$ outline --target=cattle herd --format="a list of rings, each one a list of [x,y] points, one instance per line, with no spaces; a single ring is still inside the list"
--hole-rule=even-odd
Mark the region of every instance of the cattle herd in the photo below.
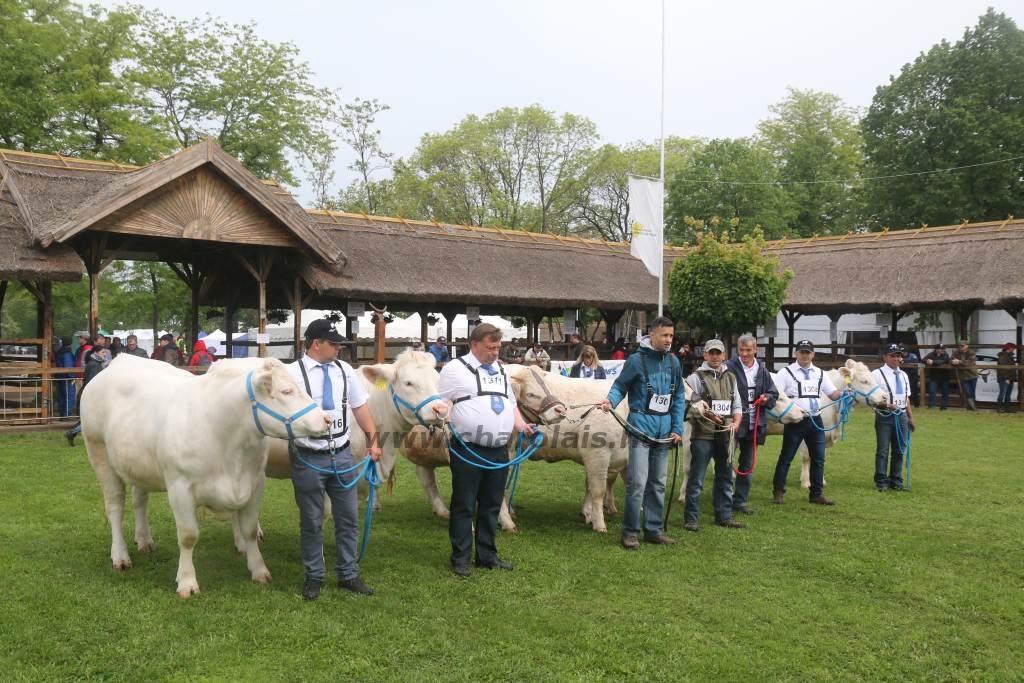
[[[244,554],[253,582],[268,583],[271,577],[259,548],[259,511],[266,477],[289,478],[288,437],[322,434],[329,420],[276,359],[224,359],[213,364],[208,372],[198,376],[163,363],[121,354],[92,381],[82,397],[81,411],[84,441],[102,490],[106,515],[111,527],[111,560],[115,569],[124,570],[133,566],[122,529],[126,487],[131,487],[137,551],[148,554],[154,547],[147,514],[148,493],[166,490],[176,525],[179,549],[177,591],[183,598],[200,591],[191,557],[199,536],[198,507],[205,507],[233,517],[236,547]],[[624,434],[614,416],[592,408],[606,396],[613,380],[574,379],[510,364],[505,368],[524,413],[538,416],[545,439],[534,460],[577,462],[586,470],[581,515],[594,531],[607,532],[605,513],[615,513],[613,484],[626,469],[628,448]],[[435,515],[448,517],[448,510],[436,483],[435,469],[449,464],[443,426],[449,407],[438,395],[438,374],[432,354],[410,350],[401,353],[394,363],[363,366],[357,369],[370,394],[369,405],[381,435],[383,454],[379,464],[381,477],[391,485],[397,456],[402,455],[412,462]],[[852,360],[833,372],[836,386],[850,385],[863,403],[875,384],[866,365]],[[804,417],[784,394],[774,412],[786,423]],[[360,429],[352,431],[352,451],[359,459],[367,446]],[[517,529],[507,505],[499,518],[503,529],[514,533]],[[826,429],[839,419],[837,410],[822,412]],[[770,432],[781,433],[781,424],[769,422]],[[624,400],[617,410],[623,418],[628,408]],[[832,429],[828,444],[838,439],[839,430]],[[807,487],[806,456],[801,481]],[[158,410],[139,411],[142,406],[159,406]],[[883,400],[877,393],[869,399]]]

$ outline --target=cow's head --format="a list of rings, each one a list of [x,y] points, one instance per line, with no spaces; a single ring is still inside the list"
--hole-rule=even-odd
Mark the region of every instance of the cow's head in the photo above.
[[[885,390],[880,390],[867,366],[863,363],[849,358],[838,370],[844,379],[847,386],[853,390],[856,400],[869,406],[876,407],[883,407],[888,403]]]
[[[551,424],[559,422],[566,416],[567,406],[550,391],[544,378],[550,374],[533,366],[511,365],[505,365],[506,373],[510,380],[521,411],[527,420],[535,419],[543,424]]]
[[[783,424],[796,423],[804,419],[805,415],[804,411],[783,391],[778,386],[778,382],[773,374],[772,379],[778,394],[778,398],[774,406],[770,409],[765,409],[764,413],[771,419]]]
[[[439,375],[436,369],[436,360],[432,354],[409,349],[398,355],[393,364],[379,364],[359,367],[359,371],[370,384],[386,383],[388,390],[388,400],[401,417],[411,426],[420,425],[426,426],[441,425],[448,412],[448,404],[438,395],[438,385]]]
[[[292,377],[280,360],[269,358],[261,361],[247,376],[247,391],[251,386],[250,401],[254,401],[254,418],[262,432],[268,436],[285,439],[292,437],[312,436],[324,433],[330,423],[330,419]],[[219,362],[211,367],[217,368]]]

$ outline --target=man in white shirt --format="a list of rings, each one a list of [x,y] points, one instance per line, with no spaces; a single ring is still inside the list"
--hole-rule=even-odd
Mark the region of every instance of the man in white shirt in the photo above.
[[[349,445],[348,407],[366,436],[367,456],[378,462],[381,454],[379,435],[367,402],[367,391],[349,364],[337,359],[343,339],[327,318],[311,322],[305,333],[305,355],[287,366],[290,373],[332,420],[328,433],[322,436],[297,438],[290,446],[291,475],[295,498],[300,514],[300,547],[306,578],[302,594],[303,600],[317,600],[326,572],[323,550],[324,493],[331,499],[337,553],[336,570],[339,587],[362,595],[373,595],[373,590],[360,579],[356,561],[359,530],[357,487],[344,488],[333,472],[350,469],[356,464]],[[350,484],[360,473],[356,471],[339,476],[346,485]]]
[[[910,384],[908,374],[900,368],[903,355],[903,349],[898,344],[889,344],[883,355],[884,365],[872,372],[876,384],[888,394],[888,414],[877,413],[875,418],[876,450],[874,483],[879,492],[903,489],[902,469],[909,435],[916,427],[912,413]]]
[[[508,441],[519,431],[533,436],[534,430],[520,415],[509,379],[497,361],[501,350],[501,330],[493,325],[485,323],[475,327],[469,338],[470,352],[447,363],[440,373],[438,391],[441,397],[452,402],[449,420],[453,434],[449,447],[450,464],[452,475],[452,495],[450,509],[449,534],[452,550],[450,560],[453,574],[465,578],[470,576],[469,560],[473,551],[475,522],[475,565],[482,568],[512,570],[514,566],[498,557],[495,540],[499,513],[506,483],[507,467],[489,468],[508,461]]]
[[[777,374],[779,390],[791,396],[807,416],[801,422],[785,425],[782,448],[775,470],[773,484],[773,503],[782,504],[784,500],[785,484],[791,462],[802,442],[806,443],[811,461],[810,471],[811,485],[809,499],[810,503],[834,506],[834,502],[823,495],[825,451],[825,436],[820,418],[820,395],[835,401],[841,397],[841,393],[823,370],[813,365],[814,351],[813,343],[808,340],[801,340],[795,345],[796,361]]]

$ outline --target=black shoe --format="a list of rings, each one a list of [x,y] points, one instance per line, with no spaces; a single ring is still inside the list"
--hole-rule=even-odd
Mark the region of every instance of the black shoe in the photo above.
[[[475,564],[478,568],[487,569],[498,569],[508,571],[513,571],[513,565],[496,557],[493,561],[487,562],[476,561]]]
[[[902,483],[895,483],[890,486],[890,490],[897,491],[903,491],[904,487]]]
[[[471,576],[471,571],[467,562],[451,562],[451,571],[457,576],[463,578],[467,578]]]
[[[890,487],[886,484],[878,484],[880,485],[876,485],[877,491],[880,492],[884,492],[888,491]]]
[[[75,443],[76,432],[70,430],[63,433],[68,443],[69,447],[74,447]]]
[[[745,524],[734,519],[730,517],[725,519],[719,519],[715,521],[716,525],[727,528],[732,528],[736,529],[745,528]]]
[[[308,601],[317,600],[320,596],[322,585],[322,580],[307,578],[301,593],[303,600]]]
[[[351,579],[339,580],[337,584],[339,588],[347,590],[355,593],[369,596],[374,594],[373,589],[366,585],[359,576],[357,576]]]
[[[746,515],[754,515],[755,511],[749,505],[743,504],[745,505],[737,506],[733,507],[734,512],[739,512]]]

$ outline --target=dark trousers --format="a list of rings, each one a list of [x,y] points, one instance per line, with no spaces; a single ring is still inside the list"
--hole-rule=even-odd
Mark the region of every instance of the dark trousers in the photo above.
[[[474,537],[473,528],[475,523],[476,562],[491,564],[497,560],[496,539],[499,513],[504,493],[508,470],[504,468],[495,470],[482,469],[468,464],[452,451],[449,455],[452,475],[452,495],[450,508],[449,534],[452,547],[451,560],[453,564],[468,564],[473,546]],[[471,444],[467,446],[487,462],[502,463],[509,461],[507,446],[489,447]],[[450,446],[472,463],[478,459],[466,453],[466,447],[454,441]]]
[[[903,483],[902,472],[907,443],[910,437],[909,424],[909,418],[905,412],[898,415],[876,415],[875,420],[876,442],[876,452],[874,482],[878,488],[901,488]]]
[[[750,472],[753,462],[754,445],[756,440],[756,436],[750,433],[747,437],[737,438],[736,443],[739,449],[739,455],[737,469],[741,472]],[[751,486],[752,474],[740,474],[735,474],[732,504],[733,509],[747,505]]]
[[[804,442],[807,446],[811,462],[810,467],[810,497],[814,498],[821,495],[823,491],[825,452],[825,433],[819,429],[821,423],[819,418],[807,417],[799,423],[785,425],[784,430],[782,448],[775,470],[773,484],[774,490],[784,491],[789,468],[801,442]]]
[[[329,453],[293,448],[290,456],[291,476],[296,504],[299,510],[300,552],[307,578],[323,581],[326,574],[323,539],[324,493],[330,498],[334,523],[336,554],[335,570],[338,580],[349,580],[358,576],[357,551],[359,536],[358,492],[355,486],[346,489],[340,484],[350,485],[358,472],[340,475],[341,483],[336,475],[311,469],[302,461],[322,470],[332,470],[332,458]],[[340,470],[354,466],[354,457],[348,445],[334,454],[334,467]]]
[[[941,409],[948,409],[949,401],[949,395],[950,383],[948,379],[930,379],[928,382],[928,408],[935,407],[937,390],[941,390]]]
[[[714,460],[715,468],[712,503],[715,514],[716,522],[732,518],[733,495],[732,490],[732,472],[729,449],[730,444],[726,434],[720,434],[711,439],[699,439],[695,438],[691,440],[691,463],[687,481],[684,508],[684,522],[697,522],[699,518],[699,500],[703,488],[706,471],[710,461]]]

